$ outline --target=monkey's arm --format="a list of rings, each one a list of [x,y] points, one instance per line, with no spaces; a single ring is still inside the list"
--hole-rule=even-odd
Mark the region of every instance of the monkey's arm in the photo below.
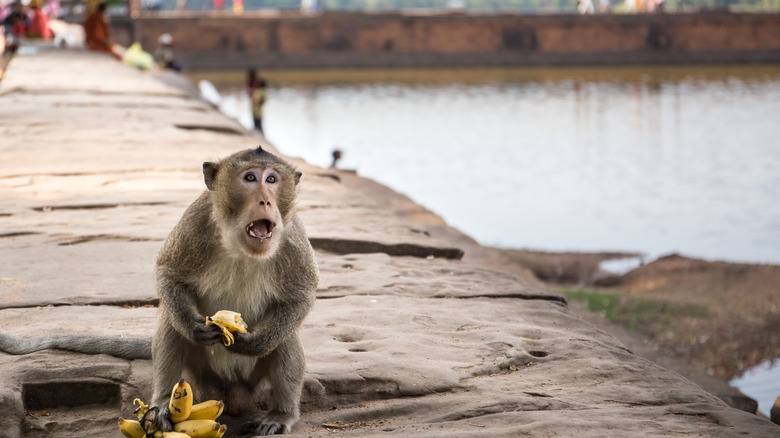
[[[121,338],[117,337],[67,333],[31,338],[18,338],[5,334],[0,333],[0,350],[17,355],[21,355],[48,349],[56,349],[72,351],[87,354],[106,354],[127,359],[151,359],[151,339],[145,338]]]
[[[157,279],[161,310],[165,310],[165,319],[175,330],[192,343],[204,345],[213,345],[221,340],[221,330],[217,326],[205,324],[205,317],[198,313],[196,302],[196,294],[191,287],[168,276],[163,272],[158,272]]]

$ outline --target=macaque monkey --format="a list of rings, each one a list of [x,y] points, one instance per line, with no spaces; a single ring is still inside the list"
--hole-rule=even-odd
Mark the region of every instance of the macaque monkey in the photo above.
[[[270,410],[244,425],[248,433],[263,435],[288,433],[300,416],[300,400],[305,370],[305,358],[297,330],[315,301],[318,273],[313,250],[295,210],[297,187],[302,174],[283,160],[259,147],[234,154],[218,162],[204,162],[203,171],[207,190],[188,208],[165,242],[157,258],[156,283],[160,298],[158,329],[150,344],[153,363],[153,404],[158,406],[158,424],[164,432],[172,429],[168,404],[172,388],[182,377],[191,382],[198,400],[218,399],[224,401],[226,412],[232,415],[253,414],[257,409],[262,381],[267,381],[271,388]],[[107,336],[59,334],[29,339],[21,339],[0,333],[0,350],[13,354],[25,354],[45,349],[61,349],[90,354],[104,353],[129,359],[148,359],[151,355],[149,339],[126,339]],[[235,332],[235,343],[228,347],[221,343],[221,331],[216,325],[205,325],[205,318],[220,310],[238,311],[250,329],[246,334]]]
[[[217,399],[225,401],[227,413],[233,415],[256,414],[261,382],[268,381],[272,398],[266,401],[270,410],[244,425],[248,434],[265,435],[288,433],[300,416],[300,400],[305,370],[305,358],[297,330],[315,301],[318,273],[313,250],[295,208],[296,190],[302,173],[281,159],[259,147],[234,154],[218,162],[204,162],[203,171],[207,190],[188,208],[165,242],[157,259],[156,282],[160,299],[158,328],[152,343],[153,377],[153,403],[159,407],[158,421],[163,432],[171,429],[168,402],[172,388],[181,377],[191,381],[197,400]],[[235,332],[235,343],[227,348],[221,342],[221,332],[217,326],[205,324],[205,318],[220,310],[239,311],[249,328],[246,334]]]

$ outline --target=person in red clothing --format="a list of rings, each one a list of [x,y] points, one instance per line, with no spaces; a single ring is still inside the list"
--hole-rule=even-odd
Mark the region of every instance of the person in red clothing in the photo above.
[[[31,3],[30,24],[27,30],[27,36],[30,38],[40,38],[46,40],[50,40],[52,37],[52,33],[48,26],[48,19],[41,7],[41,1],[33,1]]]
[[[83,25],[85,30],[85,40],[87,48],[91,50],[108,52],[121,60],[122,56],[117,51],[111,41],[111,32],[105,17],[106,3],[99,4],[95,11],[88,15]]]

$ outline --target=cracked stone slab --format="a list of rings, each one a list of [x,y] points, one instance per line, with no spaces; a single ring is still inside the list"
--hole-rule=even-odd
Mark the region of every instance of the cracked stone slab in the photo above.
[[[150,384],[151,361],[129,361],[105,355],[82,355],[61,351],[42,351],[22,356],[14,356],[0,352],[0,409],[4,414],[0,416],[0,436],[12,438],[21,437],[39,438],[55,436],[115,436],[117,432],[116,418],[133,410],[132,400],[135,396],[149,400]],[[144,376],[140,381],[137,376]]]
[[[85,92],[96,94],[156,95],[186,97],[185,93],[180,90],[149,79],[148,75],[136,69],[129,68],[123,64],[107,58],[105,54],[80,50],[59,50],[43,47],[39,47],[39,54],[19,55],[13,61],[0,85],[0,95],[22,92],[28,94],[49,94],[61,92]],[[96,78],[106,78],[106,80],[96,80]]]
[[[383,434],[418,436],[514,436],[518,434],[578,436],[604,436],[606,430],[619,430],[621,436],[657,436],[694,431],[716,435],[724,430],[770,437],[778,428],[767,421],[730,407],[683,378],[629,352],[614,339],[577,319],[559,302],[510,298],[440,299],[382,296],[349,296],[318,301],[314,311],[304,323],[302,334],[310,373],[324,388],[323,396],[307,398],[303,423],[294,433],[300,436],[329,434],[334,429],[322,428],[323,423],[348,425],[338,431],[349,436],[371,436]]]
[[[564,381],[586,381],[626,373],[624,378],[636,380],[631,394],[620,390],[621,385],[607,385],[599,391],[603,395],[615,390],[614,399],[638,400],[644,394],[639,390],[669,392],[669,388],[655,388],[632,374],[660,368],[633,355],[617,342],[573,317],[562,303],[543,300],[528,300],[513,298],[434,299],[383,296],[350,296],[318,301],[314,311],[304,322],[302,336],[309,363],[309,372],[336,395],[351,402],[393,397],[426,395],[468,389],[472,380],[497,374],[518,372],[537,376],[533,388],[538,392],[550,382],[558,382],[547,390],[560,395]],[[561,398],[573,404],[579,395]],[[702,392],[692,400],[717,400],[702,398]],[[582,392],[572,385],[568,392]],[[559,378],[568,373],[572,378]]]
[[[139,242],[105,241],[73,246],[35,245],[28,242],[39,236],[27,236],[18,238],[0,239],[4,249],[0,254],[1,275],[0,282],[0,308],[27,307],[70,304],[155,303],[157,299],[153,275],[155,257],[162,243],[157,241]],[[11,240],[23,240],[25,244],[17,246],[9,244]]]
[[[385,295],[441,298],[500,297],[510,297],[547,300],[566,302],[561,295],[534,287],[517,277],[506,273],[478,267],[466,263],[438,258],[421,259],[412,257],[392,257],[386,254],[335,255],[318,253],[318,264],[320,271],[319,298],[336,298],[349,295]]]
[[[156,330],[157,320],[157,309],[153,307],[124,307],[106,305],[98,306],[75,306],[8,308],[0,310],[0,332],[20,338],[27,338],[62,333],[73,333],[135,338],[151,338]]]
[[[381,207],[374,201],[332,179],[326,178],[318,178],[315,184],[304,185],[299,203],[299,214],[305,225],[310,239],[315,248],[339,254],[384,252],[391,255],[425,257],[429,256],[459,259],[463,256],[463,251],[433,237],[423,229],[411,226],[390,211]]]
[[[513,375],[514,379],[502,378],[472,391],[454,394],[441,394],[410,399],[374,401],[343,409],[314,412],[304,416],[292,436],[331,436],[335,433],[349,437],[404,436],[439,437],[503,437],[536,436],[587,437],[599,438],[607,436],[636,437],[702,436],[749,436],[774,437],[777,432],[776,426],[746,412],[709,404],[693,403],[670,406],[608,406],[586,409],[552,409],[529,398],[506,397],[499,391],[516,385],[523,377]]]

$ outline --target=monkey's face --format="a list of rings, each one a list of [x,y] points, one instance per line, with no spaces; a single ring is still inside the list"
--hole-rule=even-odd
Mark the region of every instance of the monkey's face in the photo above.
[[[231,235],[225,236],[239,246],[248,255],[256,257],[263,257],[273,254],[278,245],[284,231],[284,222],[280,202],[284,202],[283,193],[286,185],[291,184],[286,179],[284,173],[272,165],[241,167],[234,175],[228,195],[229,200],[228,219],[229,230],[225,230]]]
[[[223,245],[234,255],[236,250],[253,257],[267,257],[273,255],[283,238],[285,224],[293,216],[297,184],[300,179],[301,173],[279,158],[259,148],[255,150],[239,152],[217,163],[207,162],[203,167],[206,184],[210,191],[214,209],[213,217],[219,228]]]

